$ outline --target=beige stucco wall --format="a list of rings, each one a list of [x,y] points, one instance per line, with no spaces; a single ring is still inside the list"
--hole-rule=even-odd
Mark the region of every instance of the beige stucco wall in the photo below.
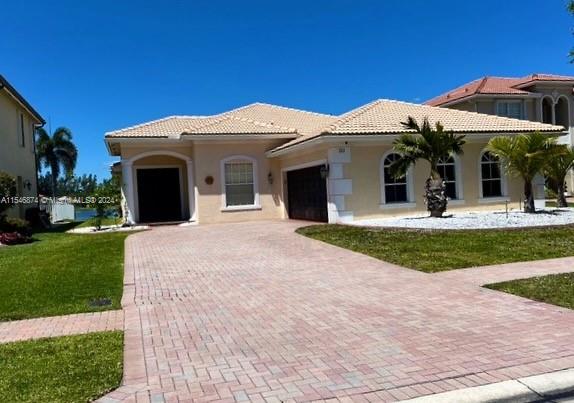
[[[193,179],[196,189],[196,210],[199,224],[278,219],[287,218],[285,200],[286,192],[285,171],[290,168],[327,161],[328,157],[328,147],[319,145],[311,149],[269,159],[265,153],[283,141],[251,141],[239,143],[207,141],[176,145],[132,146],[122,147],[122,157],[129,159],[146,152],[177,152],[190,157],[193,162]],[[392,147],[390,141],[383,144],[351,145],[351,162],[343,164],[344,178],[352,180],[352,193],[345,195],[345,210],[352,212],[354,220],[427,211],[423,199],[424,184],[429,172],[428,164],[420,161],[413,169],[415,205],[411,208],[390,208],[382,204],[380,167],[381,159]],[[222,193],[221,160],[231,156],[248,156],[257,161],[257,177],[260,209],[227,211],[223,206]],[[471,139],[464,147],[465,154],[460,157],[460,169],[462,188],[462,200],[450,203],[449,210],[460,210],[501,209],[505,206],[502,200],[490,201],[479,198],[479,158],[488,140]],[[162,155],[137,159],[133,164],[132,171],[135,182],[137,168],[143,166],[156,166],[175,165],[181,167],[183,183],[184,211],[189,216],[188,184],[186,164],[183,159]],[[506,197],[510,202],[510,208],[519,208],[522,189],[521,179],[506,178]],[[210,186],[205,181],[208,176],[214,177]],[[270,172],[272,177],[272,183],[267,179]]]
[[[122,159],[128,159],[136,157],[144,153],[153,152],[170,151],[185,155],[191,158],[193,155],[192,142],[182,142],[170,144],[162,143],[155,143],[151,141],[147,144],[130,143],[122,144],[121,149],[121,155]]]
[[[466,111],[475,112],[492,115],[496,115],[496,108],[497,102],[500,102],[517,100],[517,98],[479,98],[448,106],[448,108]],[[538,108],[537,100],[533,99],[525,98],[519,100],[522,102],[526,120],[539,121],[540,119]]]
[[[0,170],[6,172],[15,177],[20,185],[18,196],[31,197],[37,196],[37,189],[36,172],[34,148],[34,122],[29,114],[4,91],[0,91]],[[25,208],[37,206],[34,202],[29,204],[21,204],[9,210],[8,215],[14,217],[19,217],[24,218]],[[20,144],[20,112],[24,117],[25,144],[23,148]],[[31,185],[30,190],[26,189],[23,185],[26,181],[30,181]]]
[[[411,208],[393,208],[382,203],[381,182],[381,158],[393,147],[389,145],[370,145],[368,146],[352,146],[351,151],[351,163],[345,165],[345,176],[352,179],[353,194],[345,196],[346,209],[351,210],[355,219],[361,219],[413,213],[426,211],[423,196],[425,181],[429,174],[429,164],[422,161],[417,163],[413,169],[414,189],[414,198],[415,206]],[[504,208],[504,202],[489,202],[479,197],[479,162],[480,154],[487,143],[467,143],[464,147],[464,155],[460,156],[460,169],[462,180],[463,201],[457,201],[449,204],[449,210],[462,209],[474,210],[498,208]],[[520,179],[508,178],[507,183],[507,196],[510,201],[510,208],[518,208],[521,195],[522,185]]]
[[[240,221],[278,219],[283,217],[282,210],[282,203],[280,197],[281,176],[280,166],[266,157],[265,153],[285,141],[283,140],[268,141],[264,140],[244,141],[240,143],[218,142],[195,142],[193,150],[193,158],[198,198],[198,223],[236,222]],[[224,209],[222,198],[223,191],[221,161],[230,156],[246,156],[255,159],[257,163],[257,177],[260,209],[252,210],[238,210],[228,211]],[[209,176],[213,177],[213,183],[208,185],[205,179]],[[268,176],[270,172],[274,183],[269,183]]]

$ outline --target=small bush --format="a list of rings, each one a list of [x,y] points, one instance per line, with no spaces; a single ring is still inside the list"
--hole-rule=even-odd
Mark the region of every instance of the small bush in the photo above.
[[[13,201],[10,199],[16,195],[17,189],[16,185],[16,181],[14,177],[4,171],[0,171],[0,218],[7,210],[14,205]]]
[[[8,233],[17,232],[25,236],[30,236],[32,232],[31,227],[28,221],[17,218],[6,217],[0,220],[0,231]]]
[[[29,236],[23,235],[17,232],[2,232],[4,233],[0,233],[0,244],[7,245],[14,245],[28,243],[32,241],[32,240]]]

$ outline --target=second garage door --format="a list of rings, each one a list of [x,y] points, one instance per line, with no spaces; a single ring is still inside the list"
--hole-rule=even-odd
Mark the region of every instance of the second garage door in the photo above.
[[[324,222],[328,222],[327,205],[327,197],[326,180],[321,177],[321,165],[287,172],[288,210],[290,218],[295,219],[307,220]]]

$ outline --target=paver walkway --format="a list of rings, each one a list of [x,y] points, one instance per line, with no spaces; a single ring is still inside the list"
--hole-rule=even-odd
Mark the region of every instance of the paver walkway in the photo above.
[[[103,398],[101,402],[132,401],[144,402],[239,401],[305,401],[335,398],[352,401],[386,401],[403,399],[574,367],[574,312],[561,308],[478,287],[473,282],[410,270],[300,236],[292,232],[299,224],[292,222],[266,222],[187,227],[158,228],[131,236],[126,240],[125,337],[125,369],[123,386]]]
[[[453,279],[472,283],[478,286],[517,279],[541,276],[545,275],[565,273],[574,271],[574,257],[561,258],[538,261],[512,263],[499,265],[485,266],[441,272],[432,275],[446,279]]]
[[[4,343],[49,337],[63,336],[95,332],[117,330],[122,330],[124,326],[124,318],[122,310],[113,310],[94,313],[87,313],[48,317],[5,322],[0,322],[0,344]]]

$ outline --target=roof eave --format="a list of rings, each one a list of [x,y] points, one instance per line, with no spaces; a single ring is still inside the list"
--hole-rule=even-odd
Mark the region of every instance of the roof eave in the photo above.
[[[43,125],[46,123],[44,119],[26,100],[1,74],[0,76],[0,90],[4,89],[12,98],[24,108],[25,108],[30,115],[34,117],[39,125]]]
[[[501,98],[530,98],[537,99],[541,97],[541,94],[533,93],[522,94],[508,93],[479,93],[477,94],[471,94],[467,96],[460,98],[454,99],[443,103],[435,104],[426,103],[423,105],[438,107],[446,107],[469,101],[475,99]],[[433,101],[430,100],[426,102]]]
[[[573,86],[574,84],[574,80],[534,80],[530,81],[513,86],[513,88],[520,89],[530,87],[536,85],[546,85],[546,84],[554,86],[556,85]]]
[[[369,133],[347,134],[348,133],[341,134],[325,133],[315,137],[312,137],[307,140],[285,147],[280,146],[267,152],[266,156],[270,158],[292,153],[305,148],[325,143],[334,142],[370,142],[379,141],[383,139],[392,141],[399,136],[405,133],[413,133],[413,131],[402,131],[400,132],[377,132]],[[471,134],[471,139],[481,139],[490,138],[496,136],[512,136],[520,134],[532,132],[534,130],[517,130],[513,131],[454,131],[458,134]],[[544,130],[542,133],[559,136],[566,135],[569,133],[563,128],[560,130]]]

